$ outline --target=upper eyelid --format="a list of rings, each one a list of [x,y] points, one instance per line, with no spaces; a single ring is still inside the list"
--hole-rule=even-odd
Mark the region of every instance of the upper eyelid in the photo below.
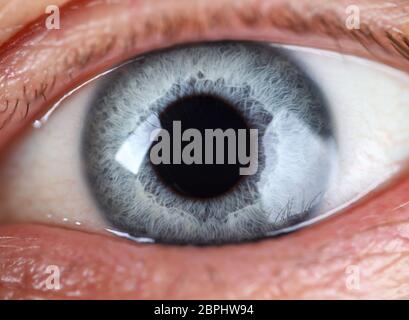
[[[154,36],[165,39],[170,43],[179,43],[185,40],[190,41],[196,40],[184,34],[185,28],[189,28],[194,31],[197,40],[213,40],[230,38],[227,32],[241,29],[246,33],[243,37],[251,38],[250,34],[251,30],[268,30],[275,35],[277,42],[286,42],[284,35],[301,38],[304,34],[306,38],[315,34],[327,37],[327,46],[346,52],[350,50],[347,45],[352,41],[361,43],[365,51],[369,49],[369,56],[379,56],[392,57],[390,64],[396,63],[397,58],[409,72],[409,39],[400,29],[399,21],[388,21],[387,13],[382,19],[382,24],[373,20],[374,15],[368,15],[368,21],[363,18],[367,16],[362,13],[361,30],[349,31],[345,26],[345,11],[346,5],[344,0],[324,5],[320,0],[287,2],[283,0],[271,1],[250,1],[237,3],[231,0],[199,2],[190,2],[193,6],[191,10],[184,10],[183,5],[186,1],[178,1],[172,11],[159,1],[155,11],[144,12],[149,6],[148,2],[138,2],[130,0],[122,2],[119,6],[125,4],[142,20],[131,27],[126,37],[112,34],[101,41],[99,48],[94,44],[86,43],[79,49],[71,45],[70,50],[62,50],[62,47],[51,47],[47,37],[53,38],[55,34],[45,29],[44,17],[30,26],[34,39],[27,37],[23,30],[9,45],[5,44],[0,49],[0,104],[0,128],[4,137],[10,122],[24,122],[39,111],[38,105],[48,99],[52,100],[52,90],[56,87],[57,77],[62,74],[69,75],[73,83],[80,68],[84,69],[97,60],[102,60],[111,54],[113,50],[121,49],[123,58],[130,57],[140,39]],[[10,60],[15,62],[13,55],[21,49],[29,53],[25,58],[41,53],[42,49],[54,51],[64,56],[58,58],[60,64],[46,74],[47,78],[37,81],[37,85],[30,83],[22,85],[13,91],[11,84],[19,86],[18,79],[12,77],[20,71],[9,64]],[[93,6],[86,6],[89,1],[72,1],[60,10],[64,13],[63,25],[68,25],[70,15],[78,12],[78,5],[85,5],[84,10],[92,10]],[[396,14],[405,11],[404,2],[401,1],[402,9],[398,5],[388,9],[389,16],[396,18]],[[380,9],[362,4],[362,12]],[[110,5],[101,0],[93,0],[92,5]],[[69,32],[70,26],[54,32]],[[25,74],[28,78],[36,76],[35,70],[31,70],[32,74]],[[220,31],[218,35],[211,35],[211,31]],[[0,147],[5,143],[0,138]],[[367,47],[372,43],[374,49]],[[197,10],[198,15],[191,11]],[[273,35],[271,41],[275,40]]]

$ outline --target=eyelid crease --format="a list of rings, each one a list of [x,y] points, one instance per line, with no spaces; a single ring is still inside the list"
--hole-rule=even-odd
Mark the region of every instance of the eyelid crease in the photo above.
[[[97,71],[130,58],[139,53],[184,42],[236,39],[246,39],[312,46],[370,57],[409,71],[409,40],[404,31],[409,12],[409,6],[403,1],[396,1],[394,6],[382,6],[383,1],[354,1],[361,9],[361,29],[350,31],[345,27],[345,9],[351,1],[344,0],[322,4],[321,0],[307,1],[264,0],[244,1],[223,0],[213,1],[135,1],[131,0],[116,2],[101,0],[74,0],[60,9],[62,30],[46,30],[45,25],[46,16],[41,17],[0,48],[0,132],[0,149],[7,141],[6,136],[14,133],[39,113],[44,102],[50,104],[62,96],[67,86],[73,88],[78,84],[96,75]],[[93,14],[99,19],[88,21]]]

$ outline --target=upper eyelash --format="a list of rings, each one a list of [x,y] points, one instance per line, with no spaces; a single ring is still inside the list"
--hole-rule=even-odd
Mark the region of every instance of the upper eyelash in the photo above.
[[[379,39],[380,32],[368,23],[363,21],[359,30],[348,30],[335,8],[331,9],[327,8],[313,15],[307,16],[302,15],[291,3],[287,3],[278,9],[272,4],[263,13],[258,6],[251,6],[235,9],[233,13],[243,25],[253,28],[262,21],[268,23],[272,28],[285,29],[297,33],[321,33],[333,38],[342,53],[343,49],[338,39],[345,37],[359,41],[370,53],[376,57],[376,53],[372,52],[366,44],[374,42],[381,49],[390,54],[396,53],[409,61],[409,38],[397,29],[383,31],[384,38],[388,42],[382,43]],[[196,29],[204,30],[211,21],[216,26],[226,22],[226,11],[213,10],[209,16],[203,21],[195,20],[185,11],[174,17],[169,17],[166,12],[159,19],[160,23],[155,25],[151,21],[147,20],[141,32],[158,32],[169,37],[175,37],[182,28],[180,23],[189,23]],[[24,108],[20,113],[22,121],[26,118],[30,110],[30,105],[38,100],[40,96],[47,102],[47,95],[53,88],[58,75],[54,74],[50,80],[45,80],[40,86],[29,91],[23,86],[23,93],[14,98],[5,98],[0,105],[2,113],[9,112],[9,116],[0,124],[0,131],[17,115],[17,109]],[[119,43],[117,35],[111,35],[101,48],[97,49],[93,45],[84,52],[79,53],[78,50],[73,50],[66,54],[63,69],[68,70],[85,66],[94,59],[102,59]],[[123,49],[126,53],[136,45],[139,34],[136,30],[130,31],[126,40],[122,41]],[[277,10],[281,10],[282,15],[276,15]],[[259,19],[261,13],[266,19]],[[68,75],[72,80],[72,74],[68,71]],[[316,31],[317,26],[321,29]]]

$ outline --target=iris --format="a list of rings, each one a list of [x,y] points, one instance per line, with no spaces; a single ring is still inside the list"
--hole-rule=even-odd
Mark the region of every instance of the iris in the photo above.
[[[159,241],[171,243],[206,244],[242,241],[260,238],[308,218],[323,198],[332,169],[335,150],[330,117],[325,103],[315,85],[297,65],[272,47],[257,43],[226,42],[186,46],[151,53],[138,58],[114,71],[99,90],[91,105],[83,134],[83,157],[90,188],[107,219],[114,227],[135,237],[148,237]],[[251,159],[257,159],[256,169],[252,175],[240,175],[240,159],[229,161],[229,150],[233,143],[225,143],[221,149],[225,162],[205,162],[205,151],[189,156],[202,158],[202,163],[186,163],[182,161],[163,163],[152,161],[150,153],[160,142],[151,140],[157,130],[171,131],[176,120],[183,130],[193,129],[203,134],[210,129],[238,133],[242,130],[257,132],[256,148],[251,149],[251,135],[246,135],[245,154]],[[162,157],[173,159],[178,140],[171,133],[169,154],[157,153]],[[189,138],[181,142],[181,151],[192,142]]]

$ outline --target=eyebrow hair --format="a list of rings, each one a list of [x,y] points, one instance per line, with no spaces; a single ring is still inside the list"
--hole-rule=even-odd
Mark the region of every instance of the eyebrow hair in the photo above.
[[[319,0],[295,0],[289,1],[279,0],[269,1],[258,0],[242,2],[234,2],[234,0],[221,0],[208,2],[198,1],[189,3],[197,12],[177,8],[166,10],[166,3],[158,2],[157,10],[144,17],[139,14],[140,23],[130,27],[125,37],[114,34],[105,35],[100,46],[92,45],[69,48],[63,52],[57,47],[52,48],[63,55],[62,62],[52,70],[53,75],[41,80],[36,84],[25,84],[21,86],[17,95],[6,96],[10,78],[15,70],[7,64],[12,58],[9,52],[23,50],[30,56],[29,49],[42,50],[42,37],[35,38],[40,49],[34,47],[30,37],[35,37],[36,33],[42,33],[48,36],[52,35],[44,26],[45,16],[40,17],[37,21],[29,25],[7,43],[0,47],[0,76],[0,99],[0,130],[4,130],[19,113],[21,121],[25,121],[39,111],[31,111],[33,105],[38,104],[40,100],[49,101],[55,100],[50,97],[57,84],[57,78],[65,74],[71,82],[77,77],[74,73],[107,56],[120,47],[126,57],[136,47],[141,46],[141,42],[154,36],[163,39],[176,39],[173,43],[180,43],[183,32],[189,30],[205,40],[210,30],[223,29],[228,39],[228,32],[239,28],[247,33],[242,37],[252,38],[251,30],[276,30],[278,35],[282,34],[277,43],[286,42],[284,35],[287,34],[304,40],[309,37],[324,37],[332,43],[333,49],[345,54],[349,50],[348,46],[350,42],[358,43],[374,58],[387,57],[394,63],[392,58],[403,59],[409,64],[409,39],[403,30],[409,15],[409,5],[402,0],[396,1],[394,6],[382,6],[383,0],[374,0],[370,4],[363,0],[356,0],[357,5],[361,7],[361,29],[350,30],[345,26],[347,0],[325,3]],[[69,19],[70,15],[82,9],[92,12],[92,4],[99,3],[103,6],[105,1],[73,0],[61,8],[65,20]],[[130,6],[136,6],[136,1],[123,1]],[[187,2],[182,0],[174,3]],[[392,21],[392,17],[399,17]],[[58,75],[57,69],[61,70]],[[51,50],[50,46],[45,48]]]

